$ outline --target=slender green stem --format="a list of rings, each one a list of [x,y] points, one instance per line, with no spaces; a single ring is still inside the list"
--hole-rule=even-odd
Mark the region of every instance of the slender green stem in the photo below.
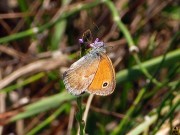
[[[26,0],[18,0],[18,4],[22,12],[28,12],[29,8],[28,10],[28,5]],[[25,17],[25,20],[27,23],[29,27],[31,22],[29,17]]]
[[[116,11],[116,7],[115,7],[113,2],[110,0],[105,0],[105,3],[109,8],[112,14],[113,20],[117,25],[124,35],[128,43],[129,47],[136,45],[135,44],[127,28],[123,23],[120,18],[117,9]]]
[[[85,129],[84,131],[85,127],[85,121],[83,120],[83,116],[84,110],[82,106],[82,96],[78,96],[80,97],[77,97],[77,102],[78,110],[79,110],[76,116],[77,120],[79,123],[78,132],[77,130],[77,135],[84,135],[85,133]],[[79,48],[81,49],[80,52],[80,57],[82,57],[86,54],[86,50],[85,45],[84,43],[80,43],[81,47]]]
[[[86,108],[83,115],[83,119],[86,124],[88,114],[92,100],[93,100],[94,94],[90,94],[88,98],[87,105],[86,103]],[[86,125],[85,124],[85,126],[86,126]]]
[[[82,104],[82,96],[77,97],[77,98],[76,102],[77,100],[78,111],[76,115],[76,118],[79,124],[78,131],[77,130],[77,135],[84,135],[85,134],[84,127],[85,129],[85,124],[82,118],[83,118],[83,114],[84,110]]]

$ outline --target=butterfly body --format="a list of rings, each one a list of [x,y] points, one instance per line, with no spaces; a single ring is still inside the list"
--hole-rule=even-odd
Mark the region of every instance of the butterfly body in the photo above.
[[[95,41],[95,42],[91,44],[92,48],[92,50],[87,54],[71,65],[69,69],[63,74],[63,79],[65,86],[68,91],[74,95],[79,95],[85,92],[87,92],[91,94],[94,94],[104,96],[111,94],[114,90],[116,83],[115,78],[115,74],[114,69],[112,63],[110,59],[107,55],[106,53],[106,49],[103,42],[99,42]]]

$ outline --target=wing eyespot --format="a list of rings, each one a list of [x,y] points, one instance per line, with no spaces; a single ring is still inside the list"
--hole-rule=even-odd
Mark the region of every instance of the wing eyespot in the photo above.
[[[108,82],[103,82],[102,87],[102,88],[106,88],[109,84]]]

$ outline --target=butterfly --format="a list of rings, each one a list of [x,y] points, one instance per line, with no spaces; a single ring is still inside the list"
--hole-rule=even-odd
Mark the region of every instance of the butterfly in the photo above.
[[[92,94],[104,96],[111,94],[114,90],[116,85],[115,74],[115,72],[112,63],[110,59],[106,53],[106,47],[104,43],[105,42],[100,42],[98,38],[92,43],[88,45],[92,48],[92,50],[84,56],[82,57],[77,61],[72,64],[68,70],[64,72],[63,77],[63,81],[65,85],[65,87],[71,94],[76,95],[80,95],[85,92]],[[86,43],[85,38],[82,38],[81,40],[80,38],[80,43]],[[85,37],[85,35],[88,35],[88,31],[84,36]]]

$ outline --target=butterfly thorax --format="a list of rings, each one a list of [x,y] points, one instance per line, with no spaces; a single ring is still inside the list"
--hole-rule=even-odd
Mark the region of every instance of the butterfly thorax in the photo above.
[[[92,49],[90,52],[91,53],[98,53],[96,54],[101,53],[106,53],[106,48],[104,42],[99,42],[99,41],[98,37],[94,42],[95,43],[91,43],[90,46]]]
[[[106,49],[103,45],[102,47],[93,48],[90,52],[92,54],[93,54],[106,53]]]

